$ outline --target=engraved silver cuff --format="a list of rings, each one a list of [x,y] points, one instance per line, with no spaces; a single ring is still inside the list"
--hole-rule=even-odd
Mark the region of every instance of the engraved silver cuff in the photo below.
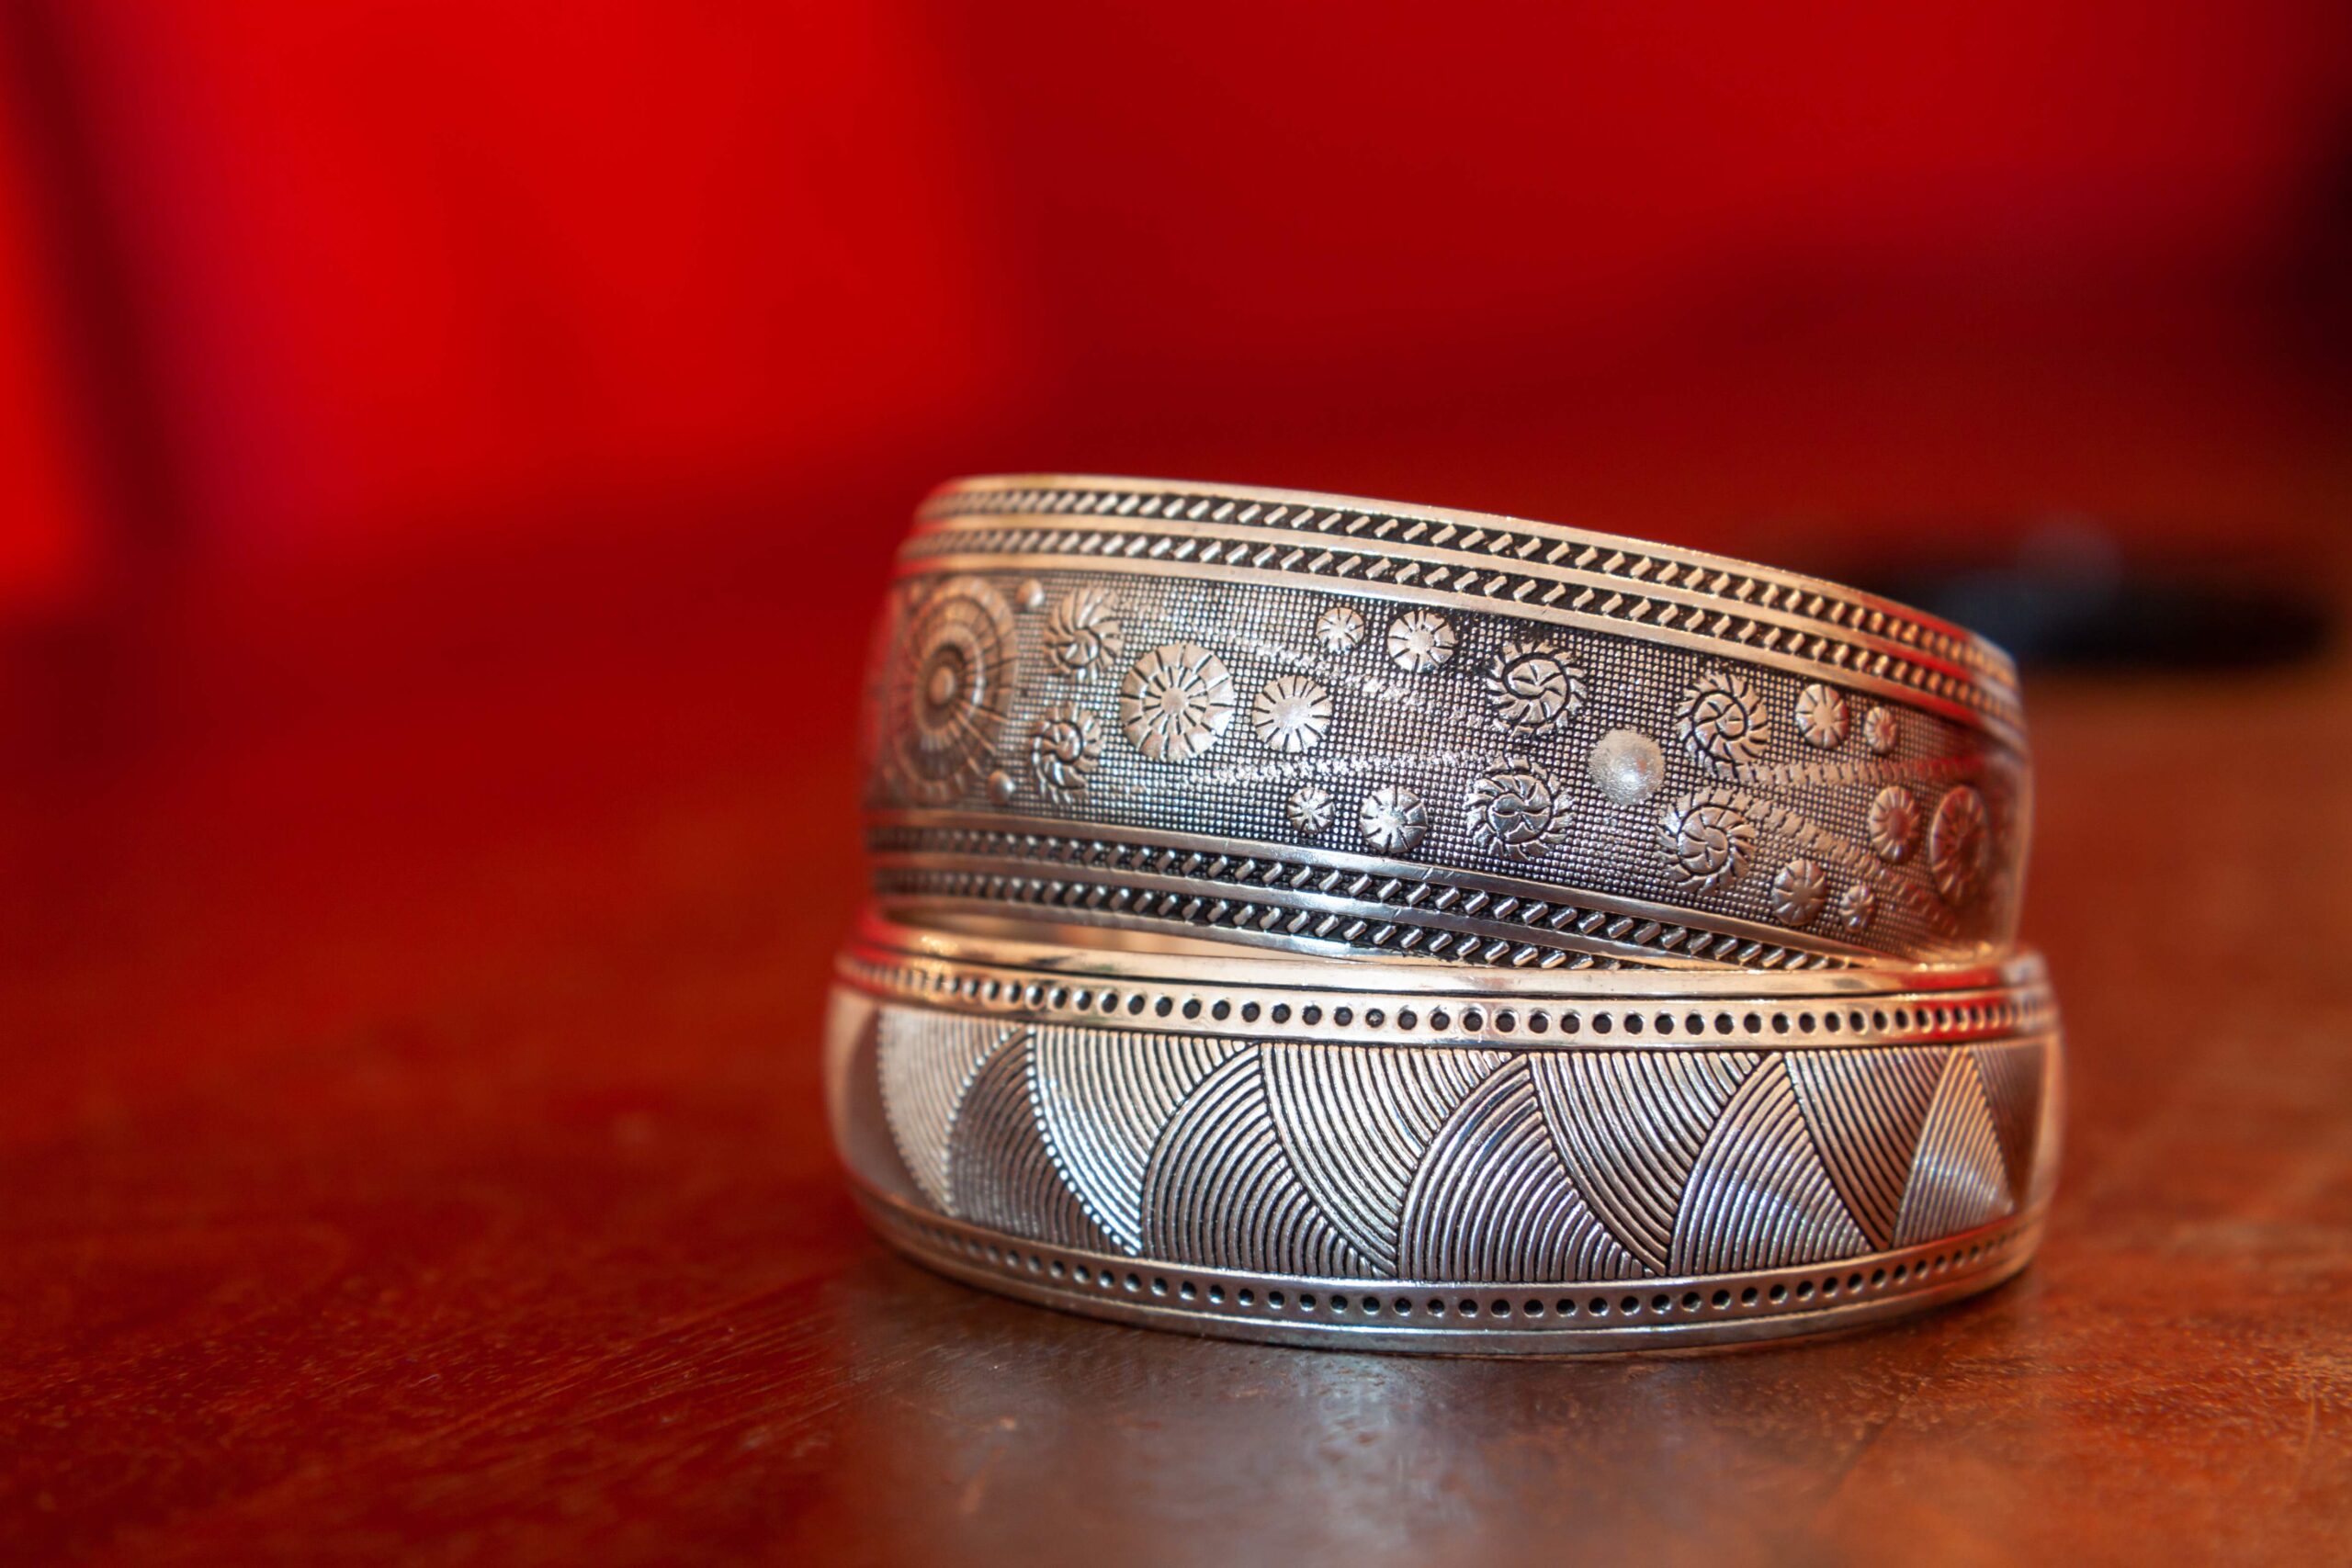
[[[1521,520],[1295,492],[1116,479],[1035,478],[967,480],[937,491],[903,551],[869,685],[868,831],[879,899],[910,919],[1108,925],[1331,954],[1444,958],[1512,966],[1815,967],[1980,961],[2013,944],[2031,805],[2015,672],[2000,651],[1959,628],[1872,597],[1726,559]]]
[[[836,1138],[879,1232],[922,1262],[989,1288],[1080,1312],[1227,1337],[1379,1348],[1496,1351],[1615,1349],[1779,1337],[1880,1319],[1989,1288],[2030,1259],[2055,1170],[2061,1065],[2056,1018],[2040,962],[1818,973],[1503,973],[1374,961],[1343,964],[982,937],[869,922],[843,951],[829,1027],[827,1084]]]

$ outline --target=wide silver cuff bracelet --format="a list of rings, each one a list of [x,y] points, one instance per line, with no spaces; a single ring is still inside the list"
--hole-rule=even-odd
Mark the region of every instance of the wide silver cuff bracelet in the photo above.
[[[1195,942],[1107,945],[1097,932],[1038,927],[1029,940],[921,930],[870,918],[842,954],[828,1034],[827,1083],[835,1135],[872,1222],[891,1243],[931,1267],[995,1290],[1088,1314],[1234,1337],[1399,1349],[1549,1352],[1700,1344],[1820,1331],[1900,1314],[1991,1287],[2025,1266],[2055,1174],[2062,1067],[2056,1017],[2040,960],[1813,972],[1503,970],[1251,955]]]
[[[2029,770],[2014,671],[2000,651],[1961,629],[1866,594],[1719,558],[1518,519],[1288,491],[1100,479],[1029,478],[961,481],[933,494],[903,552],[873,666],[867,809],[878,899],[915,921],[1097,925],[1330,955],[1451,959],[1492,966],[1808,969],[1880,963],[1976,963],[2013,945],[2030,813]]]

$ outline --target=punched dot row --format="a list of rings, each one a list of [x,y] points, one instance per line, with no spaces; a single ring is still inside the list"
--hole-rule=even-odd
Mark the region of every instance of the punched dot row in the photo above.
[[[1651,1292],[1430,1293],[1405,1288],[1354,1291],[1304,1290],[1111,1266],[994,1241],[921,1222],[909,1222],[923,1241],[936,1249],[1070,1292],[1242,1312],[1419,1328],[1509,1321],[1533,1325],[1636,1321],[1658,1322],[1777,1310],[1800,1311],[1927,1287],[1998,1261],[2024,1232],[2015,1226],[1984,1240],[1864,1269],[1813,1271],[1740,1285]]]
[[[981,1004],[1102,1016],[1217,1023],[1321,1025],[1414,1033],[1737,1039],[1998,1032],[2041,1027],[2047,1011],[2039,1002],[2013,998],[1880,1007],[1680,1010],[1461,1006],[1386,1007],[1274,1001],[1021,981],[940,968],[911,967],[877,976],[901,989]]]

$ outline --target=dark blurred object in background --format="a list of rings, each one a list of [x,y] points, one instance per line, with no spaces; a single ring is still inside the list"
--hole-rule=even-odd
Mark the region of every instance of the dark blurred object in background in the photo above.
[[[2334,619],[2324,575],[2312,573],[2307,561],[2234,557],[2194,570],[2187,564],[2132,560],[2128,535],[2096,519],[2068,516],[2044,520],[2005,558],[1968,561],[1951,558],[1954,548],[1986,531],[1962,521],[1931,532],[1910,563],[1853,575],[1891,597],[1931,610],[1995,638],[2028,669],[2207,671],[2250,670],[2312,658],[2327,647]]]

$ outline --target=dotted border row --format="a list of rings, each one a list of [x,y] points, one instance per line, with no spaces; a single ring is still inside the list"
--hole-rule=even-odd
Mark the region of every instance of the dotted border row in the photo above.
[[[1710,1279],[1471,1286],[1453,1284],[1282,1281],[1137,1260],[1132,1265],[1083,1257],[992,1233],[967,1231],[878,1207],[884,1228],[941,1256],[1000,1270],[1008,1277],[1079,1300],[1107,1299],[1162,1308],[1330,1325],[1430,1331],[1476,1326],[1588,1331],[1598,1326],[1679,1325],[1821,1310],[1912,1293],[1997,1267],[2035,1222],[2013,1217],[1990,1236],[1963,1243],[1959,1236],[1850,1263],[1739,1277],[1720,1284]]]
[[[1983,990],[1934,1000],[1906,992],[1860,1003],[1841,998],[1668,1003],[1653,999],[1623,1003],[1455,1000],[1358,996],[1299,1001],[1294,992],[1204,992],[1200,988],[1021,979],[937,960],[885,962],[851,953],[841,961],[844,975],[872,988],[905,998],[1011,1012],[1048,1013],[1077,1021],[1291,1026],[1353,1031],[1358,1041],[1400,1036],[1464,1036],[1623,1042],[1708,1040],[1752,1044],[1817,1038],[1864,1043],[1944,1043],[2038,1033],[2055,1026],[2055,1010],[2045,987]]]
[[[1221,495],[1067,486],[1004,488],[949,487],[923,502],[916,514],[925,521],[1023,513],[1155,517],[1360,536],[1476,552],[1525,561],[1541,554],[1544,564],[1568,568],[1662,587],[1674,585],[1757,608],[1773,609],[1910,645],[2006,683],[2014,678],[1978,641],[1920,618],[1778,580],[1763,570],[1703,565],[1645,552],[1636,541],[1555,539],[1499,518],[1452,523],[1339,507],[1264,502]]]

